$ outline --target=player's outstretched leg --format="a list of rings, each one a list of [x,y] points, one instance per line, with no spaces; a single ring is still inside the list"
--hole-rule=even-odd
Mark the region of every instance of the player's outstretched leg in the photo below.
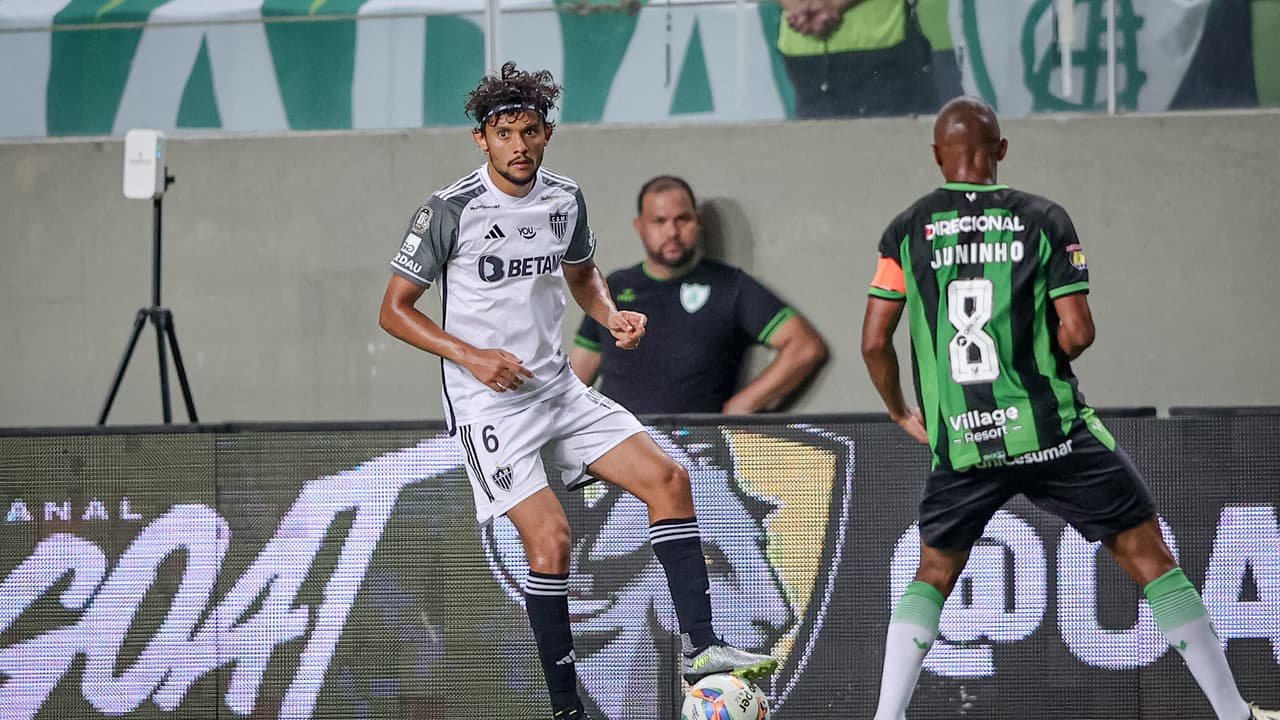
[[[771,656],[748,652],[725,644],[715,635],[712,623],[709,582],[696,518],[658,520],[649,527],[651,545],[664,570],[682,634],[688,637],[692,650],[684,658],[683,677],[691,684],[708,675],[718,673],[731,673],[751,682],[761,682],[776,670],[778,661]]]
[[[629,437],[591,465],[591,472],[620,487],[645,502],[649,510],[651,546],[665,573],[681,633],[686,635],[692,650],[684,659],[683,676],[690,683],[713,673],[732,673],[751,682],[761,682],[777,669],[778,661],[770,656],[749,652],[725,644],[716,636],[712,623],[710,587],[687,471],[659,448],[647,433],[639,432]]]
[[[1221,643],[1203,604],[1202,598],[1180,568],[1175,567],[1142,588],[1159,628],[1171,646],[1179,652],[1195,680],[1207,697],[1219,720],[1280,720],[1280,712],[1262,709],[1253,703],[1246,703],[1239,693]]]
[[[1215,713],[1220,720],[1256,718],[1238,692],[1220,640],[1215,631],[1199,594],[1180,568],[1175,567],[1144,587],[1144,591],[1158,626],[1170,645],[1179,652],[1192,675],[1212,705]]]
[[[1239,693],[1221,643],[1198,592],[1178,566],[1163,538],[1157,519],[1153,517],[1102,541],[1122,569],[1142,587],[1158,626],[1169,644],[1181,654],[1194,679],[1206,696],[1219,720],[1245,720],[1252,717],[1250,708]]]

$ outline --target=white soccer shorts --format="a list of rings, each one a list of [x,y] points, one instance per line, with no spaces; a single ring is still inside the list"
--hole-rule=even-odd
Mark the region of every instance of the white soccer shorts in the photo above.
[[[569,391],[507,415],[458,426],[454,437],[462,449],[465,468],[473,490],[478,524],[485,525],[548,485],[548,475],[539,452],[545,446],[552,444],[556,467],[566,487],[574,489],[590,481],[584,476],[585,468],[631,436],[645,429],[633,414],[612,400],[574,379]]]

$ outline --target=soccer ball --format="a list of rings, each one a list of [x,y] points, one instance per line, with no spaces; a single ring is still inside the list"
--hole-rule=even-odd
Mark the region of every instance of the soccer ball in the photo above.
[[[768,702],[762,690],[749,682],[729,674],[713,674],[703,678],[691,687],[682,705],[681,720],[764,720],[769,714]]]

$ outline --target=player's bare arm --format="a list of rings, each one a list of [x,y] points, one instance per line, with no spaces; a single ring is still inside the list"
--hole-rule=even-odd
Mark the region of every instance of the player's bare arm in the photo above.
[[[618,310],[612,299],[604,277],[592,259],[579,263],[571,264],[565,263],[562,267],[566,281],[575,300],[587,315],[610,331],[618,347],[625,349],[634,349],[645,333],[647,318],[644,314],[626,310]]]
[[[1054,300],[1054,308],[1059,318],[1059,324],[1056,335],[1060,347],[1069,359],[1073,360],[1080,356],[1095,340],[1095,328],[1086,294],[1078,293],[1060,297]]]
[[[753,380],[727,400],[722,411],[727,414],[748,414],[772,408],[782,399],[813,375],[826,359],[828,354],[827,346],[821,336],[803,316],[795,315],[785,321],[769,339],[769,346],[776,351],[774,358]]]
[[[416,303],[426,289],[398,275],[392,275],[385,292],[380,311],[379,324],[389,334],[415,347],[461,365],[485,385],[498,392],[518,388],[532,373],[523,367],[521,359],[503,350],[492,348],[480,349],[462,341],[444,330],[433,320],[416,308]]]
[[[893,342],[893,337],[906,302],[869,296],[865,313],[861,342],[862,354],[874,385],[882,398],[892,419],[917,441],[928,444],[928,436],[919,410],[908,407],[901,385],[898,357]]]

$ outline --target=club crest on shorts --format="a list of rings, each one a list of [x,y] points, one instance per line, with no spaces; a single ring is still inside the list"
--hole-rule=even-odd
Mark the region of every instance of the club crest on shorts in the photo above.
[[[680,289],[680,299],[682,307],[690,314],[695,313],[703,307],[708,300],[711,293],[711,288],[708,284],[692,283],[683,283]]]
[[[567,214],[558,208],[549,213],[549,224],[553,232],[559,240],[563,240],[567,229]]]
[[[432,209],[427,205],[423,205],[417,212],[412,223],[411,233],[422,235],[428,230],[433,213]]]
[[[500,488],[505,491],[509,491],[512,485],[513,473],[510,465],[498,467],[491,476],[492,481]]]

